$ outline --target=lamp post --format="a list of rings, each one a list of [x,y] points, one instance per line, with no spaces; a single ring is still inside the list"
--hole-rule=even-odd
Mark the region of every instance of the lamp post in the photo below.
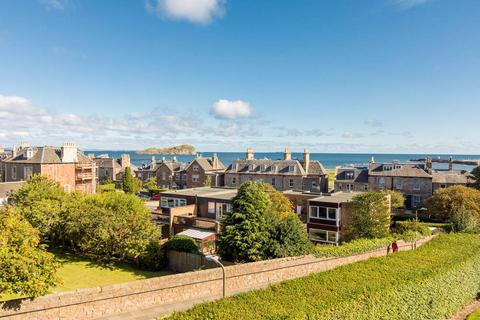
[[[226,271],[225,267],[220,261],[218,256],[212,255],[208,255],[204,257],[206,260],[214,263],[222,268],[223,276],[223,298],[227,297],[226,296]]]

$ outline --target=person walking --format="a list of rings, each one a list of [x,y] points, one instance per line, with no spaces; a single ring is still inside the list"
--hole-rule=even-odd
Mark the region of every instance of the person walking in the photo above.
[[[398,245],[396,241],[395,240],[392,244],[392,249],[393,253],[399,252],[398,251]]]

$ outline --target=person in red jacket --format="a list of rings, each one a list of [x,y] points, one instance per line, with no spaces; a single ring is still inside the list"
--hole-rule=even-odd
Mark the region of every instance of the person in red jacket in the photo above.
[[[392,249],[393,253],[399,252],[398,251],[398,246],[395,240],[392,244]]]

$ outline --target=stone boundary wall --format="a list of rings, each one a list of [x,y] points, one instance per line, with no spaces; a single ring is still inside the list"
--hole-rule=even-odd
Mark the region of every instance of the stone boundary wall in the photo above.
[[[221,297],[223,288],[222,273],[221,267],[199,271],[170,275],[103,287],[89,288],[51,294],[33,299],[21,299],[0,303],[0,319],[25,320],[40,319],[44,320],[57,319],[91,319],[150,308],[199,302],[215,299]],[[308,275],[312,273],[325,271],[344,265],[386,255],[386,247],[366,253],[337,258],[320,259],[312,256],[294,257],[234,265],[226,267],[226,289],[227,295],[232,295],[237,293],[265,287],[271,284]],[[404,251],[413,249],[413,244],[399,242],[400,250]],[[417,242],[417,246],[421,246],[433,237],[429,237]]]

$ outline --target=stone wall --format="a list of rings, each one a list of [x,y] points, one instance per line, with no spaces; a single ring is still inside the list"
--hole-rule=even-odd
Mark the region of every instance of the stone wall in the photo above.
[[[40,319],[44,320],[57,319],[91,319],[115,314],[156,307],[163,307],[171,311],[184,309],[186,305],[216,299],[222,297],[223,283],[223,276],[221,268],[214,268],[205,270],[165,276],[109,286],[76,290],[46,295],[35,299],[19,299],[0,304],[0,319],[24,320]],[[312,256],[295,257],[235,265],[226,267],[226,289],[227,295],[232,295],[237,293],[265,287],[271,284],[308,275],[312,273],[326,271],[342,265],[386,255],[386,248],[362,254],[330,259],[319,259]],[[400,250],[410,250],[413,245],[400,243]],[[428,238],[417,242],[418,247],[432,238]]]

